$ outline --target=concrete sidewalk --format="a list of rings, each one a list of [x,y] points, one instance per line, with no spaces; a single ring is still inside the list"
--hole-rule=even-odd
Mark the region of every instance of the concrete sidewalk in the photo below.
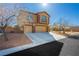
[[[66,38],[66,36],[57,34],[53,32],[49,32],[55,39],[56,40],[60,40]]]

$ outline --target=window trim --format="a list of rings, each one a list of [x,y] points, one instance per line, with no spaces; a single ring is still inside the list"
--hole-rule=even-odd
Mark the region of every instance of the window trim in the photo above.
[[[30,13],[27,17],[27,19],[29,22],[33,22],[33,15],[31,14]]]
[[[40,23],[46,23],[47,21],[47,17],[45,15],[41,16],[40,17]],[[45,17],[46,20],[44,21],[43,22],[41,17],[45,16],[46,18]]]

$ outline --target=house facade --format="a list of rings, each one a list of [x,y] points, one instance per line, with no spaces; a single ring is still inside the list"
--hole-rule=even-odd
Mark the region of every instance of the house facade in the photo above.
[[[23,10],[21,10],[20,9],[19,14],[17,17],[17,23],[21,30],[25,32],[49,32],[50,28],[49,30],[49,17],[50,17],[47,12],[43,11],[43,12],[34,13]]]

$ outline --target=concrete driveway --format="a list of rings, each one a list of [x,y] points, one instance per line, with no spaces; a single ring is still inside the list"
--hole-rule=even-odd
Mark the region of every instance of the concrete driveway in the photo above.
[[[49,34],[51,33],[45,32],[40,32],[36,33],[25,33],[25,35],[26,35],[31,39],[33,43],[40,43],[40,44],[49,42],[54,41],[56,41],[54,37],[51,35]]]

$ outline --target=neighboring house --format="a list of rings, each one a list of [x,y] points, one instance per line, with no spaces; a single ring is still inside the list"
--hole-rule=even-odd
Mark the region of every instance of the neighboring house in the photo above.
[[[14,27],[10,26],[7,26],[5,29],[6,32],[14,32]]]
[[[13,26],[15,27],[11,26],[7,26],[5,29],[5,32],[10,33],[23,33],[23,31],[22,31],[17,27],[19,26]],[[0,27],[0,33],[4,32],[3,31],[1,28],[1,25]]]
[[[22,10],[21,11],[20,9],[19,14],[17,17],[17,23],[22,31],[27,32],[48,32],[49,30],[49,17],[50,17],[47,12],[43,11],[42,12],[34,13]]]
[[[7,26],[5,29],[6,32],[14,32],[15,31],[14,27],[10,26]],[[0,26],[0,33],[4,32],[3,31]]]

